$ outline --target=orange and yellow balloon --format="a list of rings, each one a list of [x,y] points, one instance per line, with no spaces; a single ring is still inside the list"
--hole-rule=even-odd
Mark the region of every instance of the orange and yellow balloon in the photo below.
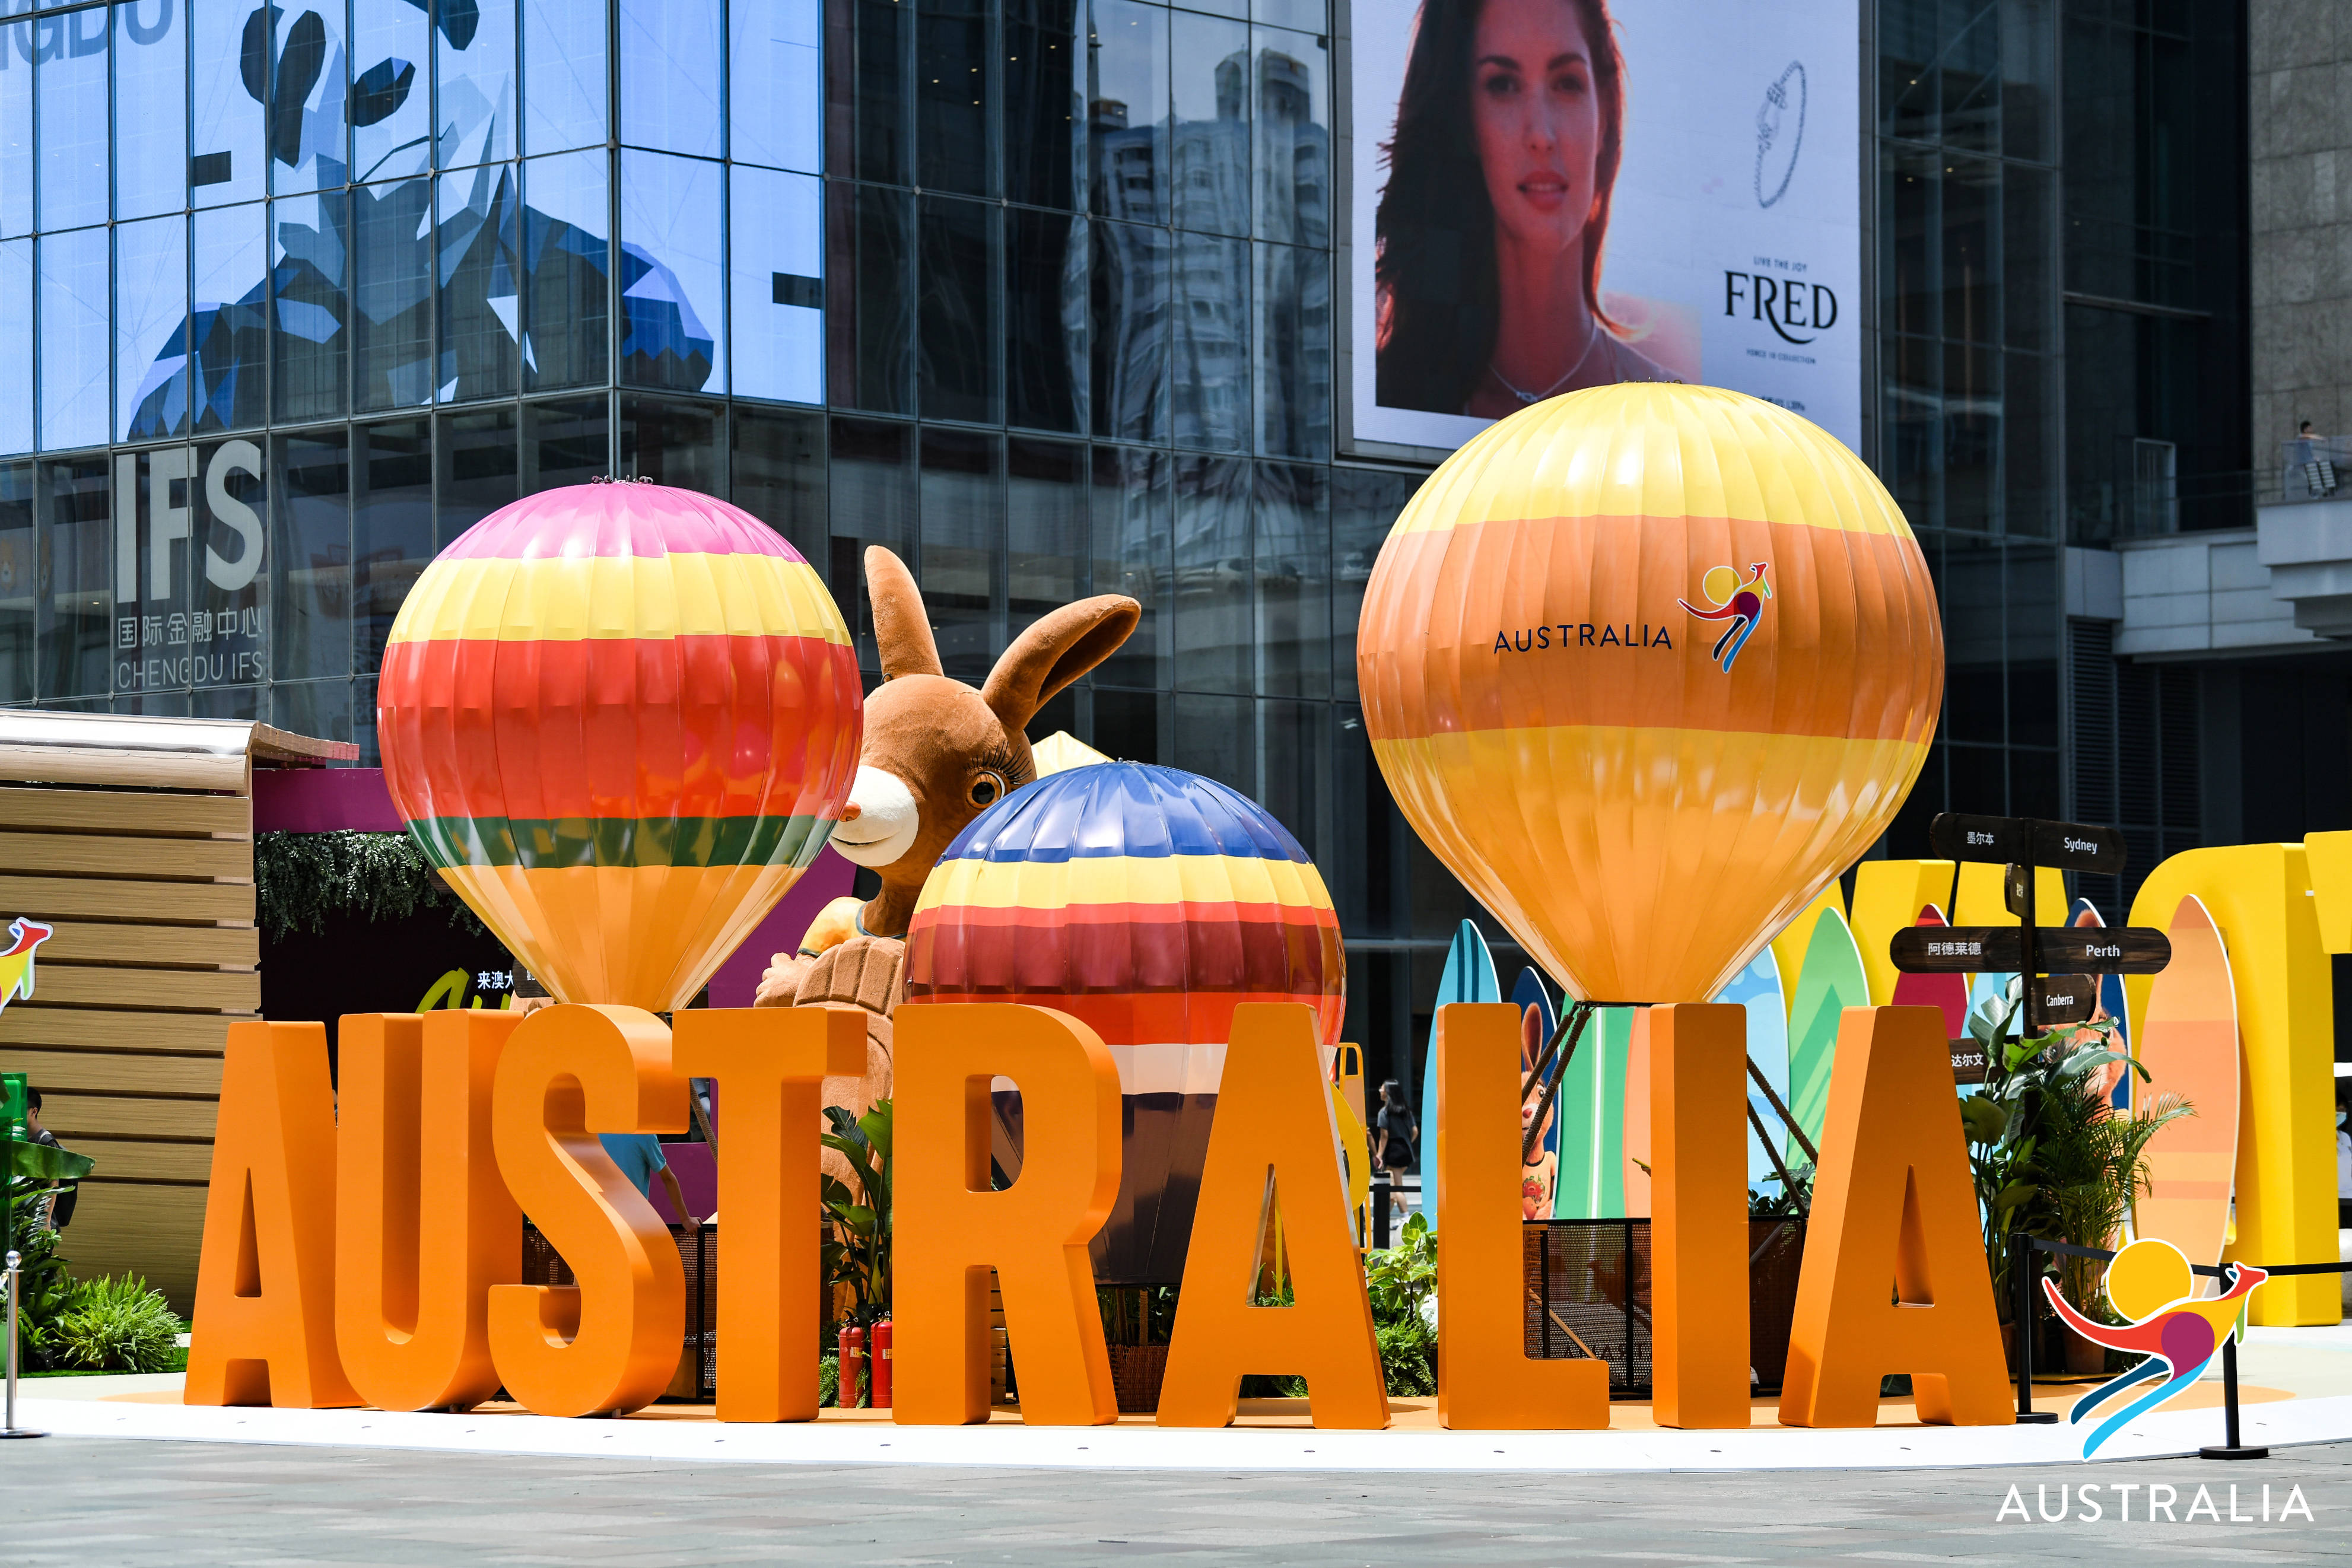
[[[544,491],[490,515],[446,549],[420,577],[394,623],[379,684],[378,732],[387,787],[414,837],[461,897],[559,999],[669,1010],[685,1004],[822,850],[855,776],[862,730],[862,685],[842,615],[814,571],[778,534],[747,512],[690,490],[615,482]]]
[[[1926,559],[1895,502],[1858,457],[1820,428],[1770,403],[1725,390],[1674,384],[1622,384],[1576,392],[1529,408],[1481,433],[1433,475],[1401,515],[1370,577],[1357,652],[1367,728],[1390,789],[1415,830],[1471,892],[1576,996],[1635,1004],[1707,1000],[1885,831],[1923,767],[1941,702],[1944,646]]]

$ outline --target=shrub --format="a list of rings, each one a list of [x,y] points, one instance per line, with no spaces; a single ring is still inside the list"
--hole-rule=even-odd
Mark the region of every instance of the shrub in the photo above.
[[[56,1319],[51,1329],[51,1359],[60,1366],[93,1371],[150,1373],[172,1370],[178,1358],[176,1339],[185,1327],[160,1291],[153,1291],[142,1277],[129,1275],[84,1283],[75,1293],[68,1309]]]

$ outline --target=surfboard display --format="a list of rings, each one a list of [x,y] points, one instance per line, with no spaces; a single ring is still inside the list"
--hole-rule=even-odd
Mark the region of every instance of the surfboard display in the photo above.
[[[2173,1243],[2195,1264],[2217,1265],[2229,1234],[2239,1126],[2240,1039],[2232,978],[2225,945],[2202,902],[2193,896],[2182,898],[2168,928],[2172,952],[2171,963],[2152,979],[2137,1055],[2150,1075],[2147,1082],[2133,1082],[2133,1101],[2142,1106],[2165,1094],[2181,1094],[2194,1106],[2195,1115],[2177,1119],[2156,1134],[2147,1151],[2150,1186],[2134,1206],[2131,1227],[2135,1238],[2153,1236]]]
[[[1747,1053],[1785,1103],[1789,1090],[1788,1017],[1780,974],[1772,950],[1769,946],[1714,998],[1718,1002],[1743,1006],[1747,1010]],[[1778,1180],[1769,1155],[1751,1127],[1748,1139],[1749,1187],[1776,1192]],[[1750,1078],[1748,1093],[1759,1121],[1778,1138],[1785,1136],[1776,1112]]]
[[[1964,1037],[1969,1001],[1968,977],[1956,973],[1900,975],[1896,980],[1892,993],[1892,1006],[1935,1006],[1944,1013],[1947,1040],[1955,1040]],[[1946,927],[1948,923],[1933,904],[1923,906],[1914,923],[1919,927]]]
[[[1557,1218],[1612,1218],[1624,1215],[1623,1132],[1627,1067],[1635,1009],[1602,1008],[1588,1024],[1581,1043],[1564,1077],[1559,1097],[1562,1156],[1553,1213]]]
[[[1466,918],[1458,925],[1441,974],[1435,1007],[1440,1009],[1456,1003],[1492,1003],[1503,1000],[1489,949],[1475,925]],[[1433,1227],[1436,1224],[1437,1175],[1432,1145],[1437,1093],[1436,1063],[1433,1040],[1426,1051],[1423,1092],[1417,1113],[1422,1129],[1420,1208]]]
[[[1790,1111],[1818,1148],[1825,1116],[1832,1056],[1844,1008],[1869,1006],[1866,977],[1858,949],[1844,917],[1830,908],[1820,916],[1807,942],[1803,962],[1797,980],[1790,1023]],[[1783,1155],[1793,1163],[1805,1159],[1801,1150],[1790,1138]]]

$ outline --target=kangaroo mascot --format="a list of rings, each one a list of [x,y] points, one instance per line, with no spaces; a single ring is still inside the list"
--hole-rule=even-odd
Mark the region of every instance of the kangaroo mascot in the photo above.
[[[862,750],[851,796],[829,842],[845,859],[877,873],[882,889],[873,900],[835,899],[814,920],[794,954],[775,954],[757,992],[756,1006],[853,1004],[867,1011],[867,1068],[863,1079],[827,1079],[823,1102],[860,1114],[891,1092],[892,1015],[903,992],[904,938],[922,885],[945,848],[981,811],[1036,778],[1026,727],[1041,706],[1114,653],[1139,622],[1140,606],[1125,596],[1098,596],[1054,611],[1018,634],[979,689],[945,676],[919,591],[898,557],[874,546],[866,551],[865,570],[885,684],[866,701]]]

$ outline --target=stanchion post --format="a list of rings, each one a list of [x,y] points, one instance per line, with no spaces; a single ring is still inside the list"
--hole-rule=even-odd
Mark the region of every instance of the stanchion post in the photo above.
[[[2033,1295],[2034,1278],[2032,1237],[2021,1232],[2015,1236],[2012,1247],[2012,1268],[2017,1277],[2013,1327],[2016,1345],[2018,1405],[2016,1419],[2019,1424],[2055,1424],[2059,1418],[2056,1412],[2042,1412],[2033,1409],[2032,1389],[2034,1333]]]
[[[1391,1207],[1393,1189],[1392,1179],[1388,1172],[1381,1171],[1370,1185],[1370,1203],[1371,1210],[1370,1244],[1376,1249],[1385,1249],[1391,1246]]]
[[[0,1438],[25,1438],[44,1437],[45,1432],[18,1427],[16,1418],[19,1354],[18,1309],[21,1257],[18,1251],[11,1246],[5,1255],[5,1279],[7,1301],[5,1319],[6,1346],[5,1425],[0,1425]]]
[[[2270,1453],[2266,1446],[2246,1447],[2241,1444],[2238,1372],[2235,1350],[2236,1335],[2233,1329],[2224,1340],[2221,1347],[2225,1423],[2225,1444],[2220,1447],[2207,1446],[2200,1448],[2200,1458],[2217,1460],[2242,1460],[2266,1458]]]

